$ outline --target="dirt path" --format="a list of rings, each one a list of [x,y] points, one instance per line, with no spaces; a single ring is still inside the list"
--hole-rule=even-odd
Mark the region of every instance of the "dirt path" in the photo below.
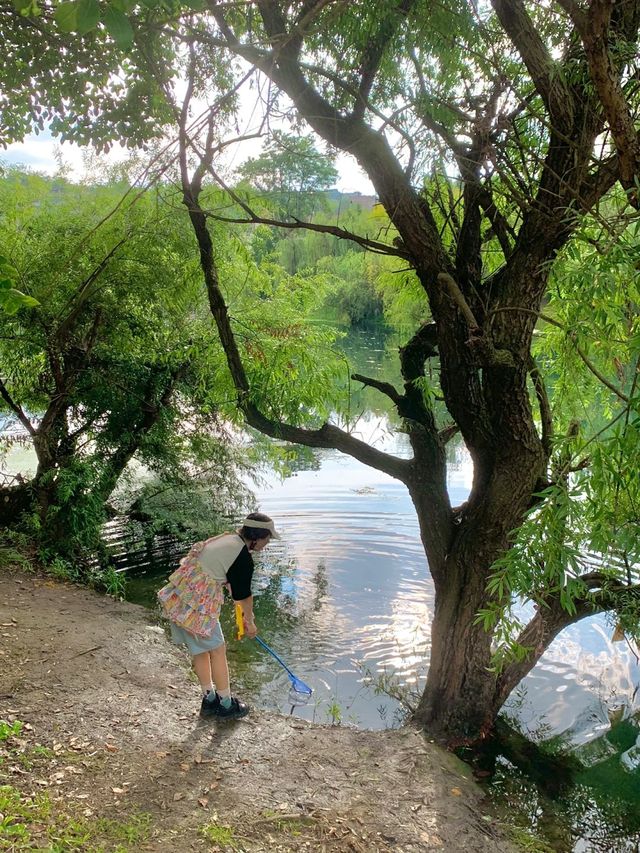
[[[168,641],[143,608],[102,597],[85,589],[22,574],[0,576],[0,720],[25,724],[0,733],[0,784],[6,786],[0,806],[0,849],[47,849],[51,851],[185,851],[196,850],[283,851],[456,851],[508,853],[513,850],[483,807],[482,796],[463,765],[410,728],[399,731],[375,732],[309,724],[298,719],[257,711],[239,722],[213,723],[197,718],[199,695],[186,670],[185,659]]]

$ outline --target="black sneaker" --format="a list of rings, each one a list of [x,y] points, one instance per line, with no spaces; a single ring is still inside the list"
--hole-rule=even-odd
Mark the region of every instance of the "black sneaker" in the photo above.
[[[238,719],[246,716],[250,710],[249,706],[234,697],[231,698],[231,705],[227,708],[217,695],[217,704],[211,706],[210,714],[220,719]]]
[[[220,699],[215,691],[211,691],[207,695],[203,697],[200,712],[200,717],[209,717],[218,714],[217,709],[220,704]]]

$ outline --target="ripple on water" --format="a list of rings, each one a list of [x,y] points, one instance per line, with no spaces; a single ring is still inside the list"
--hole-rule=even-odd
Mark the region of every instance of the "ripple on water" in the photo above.
[[[434,592],[420,538],[414,507],[404,486],[380,473],[330,452],[319,454],[321,470],[302,471],[281,483],[276,483],[260,495],[261,508],[275,517],[286,538],[265,557],[265,572],[277,571],[279,561],[289,561],[294,567],[292,582],[295,618],[285,631],[292,656],[309,671],[325,673],[315,698],[327,703],[355,693],[363,678],[363,666],[375,676],[392,673],[401,685],[420,684],[425,675]],[[600,730],[602,695],[622,697],[634,707],[633,690],[639,679],[637,663],[602,637],[602,620],[582,622],[560,636],[525,681],[509,706],[525,727],[544,726],[546,732],[557,733],[584,730],[585,709],[595,708],[594,730]],[[350,707],[363,726],[384,726],[375,705],[397,706],[393,700],[364,690]],[[470,478],[468,462],[462,456],[450,470],[451,498],[464,499]],[[280,629],[275,623],[268,628],[278,637]]]

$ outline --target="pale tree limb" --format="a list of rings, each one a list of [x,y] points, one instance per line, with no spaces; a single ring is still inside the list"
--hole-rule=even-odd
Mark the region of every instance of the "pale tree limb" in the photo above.
[[[533,384],[538,402],[541,420],[541,442],[548,459],[552,450],[553,426],[553,417],[551,407],[544,380],[539,368],[533,356],[530,356],[529,371]]]
[[[454,302],[458,307],[468,326],[470,333],[476,333],[480,331],[480,326],[458,285],[451,275],[442,271],[438,276],[438,282],[445,286]]]

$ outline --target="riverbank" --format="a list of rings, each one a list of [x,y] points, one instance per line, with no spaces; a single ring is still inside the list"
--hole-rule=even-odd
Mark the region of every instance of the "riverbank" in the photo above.
[[[0,814],[0,849],[32,849],[40,847],[56,851],[198,850],[283,851],[458,851],[508,853],[514,849],[504,837],[464,765],[411,728],[383,733],[320,725],[256,710],[242,722],[213,723],[198,719],[199,693],[182,652],[172,646],[144,608],[100,596],[86,589],[18,572],[0,576],[0,718],[9,724],[0,727],[0,783],[3,787]]]

